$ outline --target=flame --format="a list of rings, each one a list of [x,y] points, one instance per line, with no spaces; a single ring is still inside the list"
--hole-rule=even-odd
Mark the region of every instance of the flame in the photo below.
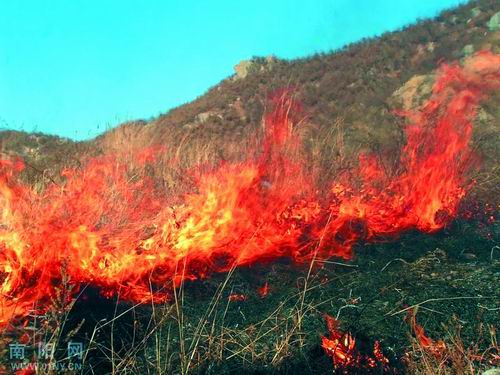
[[[335,367],[341,366],[342,367],[349,367],[355,364],[359,359],[355,350],[356,342],[350,333],[343,333],[340,329],[340,322],[329,315],[325,315],[327,327],[329,334],[329,338],[322,336],[322,347],[328,355],[332,357]]]
[[[383,354],[379,341],[375,341],[374,344],[373,353],[376,360],[384,367],[388,365],[389,365],[389,361],[387,357]]]
[[[354,243],[396,236],[403,231],[415,228],[425,232],[434,232],[444,227],[457,213],[457,206],[471,185],[466,176],[475,158],[469,145],[476,108],[487,92],[500,87],[500,56],[484,52],[468,60],[464,66],[444,65],[439,69],[431,98],[417,111],[404,114],[411,122],[405,129],[407,141],[402,150],[398,171],[387,172],[374,155],[360,155],[359,168],[332,181],[328,194],[320,194],[314,183],[315,176],[302,153],[297,132],[297,104],[290,95],[279,95],[273,104],[275,109],[266,116],[262,144],[243,162],[226,162],[214,168],[186,171],[194,176],[193,190],[182,195],[169,194],[145,171],[159,153],[159,149],[147,149],[132,159],[121,155],[108,155],[90,160],[81,168],[68,168],[62,172],[62,185],[52,184],[40,191],[22,183],[17,177],[24,164],[18,160],[0,160],[0,326],[32,309],[45,310],[61,288],[70,288],[69,299],[84,285],[91,284],[101,289],[105,297],[119,292],[122,299],[138,302],[167,300],[171,289],[183,281],[207,277],[210,273],[227,271],[235,266],[288,256],[300,263],[317,256],[320,260],[335,256],[349,259]]]
[[[361,354],[356,345],[356,339],[348,332],[343,332],[340,328],[340,322],[336,319],[327,314],[324,315],[329,335],[329,337],[322,336],[322,347],[326,354],[332,357],[333,364],[335,369],[350,370],[354,368],[379,368],[385,370],[389,370],[389,360],[384,355],[379,342],[375,340],[372,354]],[[345,373],[351,373],[349,371]]]
[[[247,300],[247,296],[243,294],[230,294],[228,297],[228,301],[235,302],[240,302],[245,301]]]
[[[260,297],[263,298],[267,297],[269,295],[270,291],[270,287],[268,282],[266,282],[263,286],[258,288],[257,291]]]
[[[414,309],[408,312],[408,319],[410,320],[410,324],[415,334],[417,340],[421,347],[426,351],[433,355],[437,358],[441,358],[447,349],[445,342],[441,340],[435,341],[426,335],[424,328],[416,322],[416,310]]]

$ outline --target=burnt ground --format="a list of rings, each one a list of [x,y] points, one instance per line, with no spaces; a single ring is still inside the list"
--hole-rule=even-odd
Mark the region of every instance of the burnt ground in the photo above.
[[[493,330],[499,324],[498,304],[500,293],[498,286],[500,272],[499,225],[486,227],[463,221],[455,221],[452,226],[436,234],[408,233],[391,242],[357,245],[354,258],[350,262],[334,259],[310,269],[308,264],[296,265],[286,260],[240,268],[225,274],[217,274],[205,280],[186,283],[169,303],[133,306],[120,301],[103,298],[97,289],[86,288],[63,321],[53,314],[46,326],[38,326],[37,338],[56,342],[56,358],[59,363],[73,362],[64,356],[67,341],[83,342],[85,352],[78,373],[159,374],[324,374],[334,372],[332,361],[321,348],[321,335],[328,335],[324,313],[340,320],[342,331],[354,335],[359,353],[371,355],[374,341],[379,341],[384,355],[391,361],[390,373],[408,373],[406,353],[412,353],[418,362],[419,354],[414,352],[415,336],[407,317],[417,307],[417,321],[425,330],[427,336],[435,340],[443,339],[451,350],[459,350],[458,357],[465,357],[464,349],[472,348],[474,353],[482,353],[496,343],[497,335]],[[0,365],[9,366],[7,343],[22,339],[27,327],[2,344]],[[474,363],[475,371],[492,367],[486,361]],[[363,367],[336,373],[365,373],[370,371]],[[263,298],[258,291],[267,282],[270,293]],[[35,349],[29,349],[26,358],[37,358]],[[447,374],[467,373],[452,368]],[[378,367],[369,373],[389,372]],[[229,295],[242,296],[241,300],[230,300]],[[424,374],[438,372],[431,369]]]
[[[405,373],[402,359],[414,340],[414,335],[406,317],[413,307],[418,307],[417,320],[431,338],[444,340],[450,346],[460,337],[464,345],[483,351],[492,345],[489,328],[498,326],[499,274],[498,227],[481,228],[468,222],[455,222],[452,226],[436,234],[407,233],[393,242],[357,245],[355,258],[348,262],[337,260],[313,268],[307,282],[307,293],[303,293],[309,267],[293,265],[286,261],[237,269],[234,273],[215,275],[206,280],[185,284],[173,302],[163,305],[132,307],[126,304],[104,301],[91,291],[91,301],[79,301],[71,312],[67,327],[67,332],[85,317],[85,323],[76,335],[92,349],[86,359],[84,372],[106,373],[113,370],[112,361],[119,373],[204,373],[208,374],[259,373],[320,374],[333,372],[332,360],[321,349],[321,335],[327,335],[324,313],[339,319],[342,330],[353,333],[360,351],[369,353],[374,341],[378,339],[385,355],[390,359],[394,372]],[[120,316],[112,323],[100,328],[91,340],[95,328],[105,320],[109,322],[114,316]],[[264,299],[257,291],[267,282],[271,289]],[[244,301],[228,301],[230,294],[244,295]],[[373,373],[384,372],[380,368]]]

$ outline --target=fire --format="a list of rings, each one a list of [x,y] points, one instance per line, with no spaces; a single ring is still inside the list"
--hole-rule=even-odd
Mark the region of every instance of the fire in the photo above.
[[[21,183],[17,176],[24,166],[21,160],[1,160],[0,165],[0,325],[33,309],[44,311],[61,288],[68,288],[73,297],[83,285],[93,284],[107,296],[120,292],[120,298],[137,302],[167,300],[171,289],[183,281],[203,278],[214,272],[224,272],[235,266],[288,256],[300,263],[317,256],[319,260],[335,256],[350,259],[353,245],[360,241],[373,241],[396,236],[409,228],[431,233],[442,228],[457,214],[457,207],[471,185],[466,176],[475,158],[469,144],[477,105],[489,91],[500,87],[500,56],[481,52],[466,62],[464,66],[444,65],[439,69],[432,96],[417,112],[405,113],[410,123],[405,129],[407,141],[402,150],[398,171],[387,172],[373,155],[361,155],[358,169],[331,182],[330,194],[320,194],[314,184],[314,169],[306,164],[295,129],[298,121],[294,116],[297,104],[290,95],[280,95],[274,103],[275,109],[266,116],[262,145],[243,162],[226,162],[214,168],[189,171],[195,177],[192,191],[174,196],[161,188],[145,167],[154,162],[158,149],[148,149],[133,158],[120,155],[108,155],[88,161],[84,167],[63,170],[64,183],[49,185],[41,191]]]
[[[258,288],[257,291],[260,297],[263,298],[267,297],[269,295],[270,291],[270,287],[267,281],[263,286]]]
[[[242,302],[247,300],[247,296],[243,294],[232,294],[228,296],[228,300],[232,302]]]
[[[378,368],[387,370],[389,365],[389,360],[384,355],[378,341],[374,341],[373,354],[361,354],[358,350],[355,338],[348,332],[343,332],[340,328],[340,323],[341,322],[325,313],[325,319],[327,327],[329,333],[329,337],[322,336],[322,347],[326,354],[332,357],[333,364],[335,369],[340,369],[345,370],[350,373],[348,370],[355,368],[359,369],[361,367],[369,369]]]
[[[441,340],[435,341],[426,335],[424,328],[416,322],[416,310],[410,310],[408,316],[408,318],[413,331],[414,331],[416,338],[421,347],[426,351],[438,358],[442,357],[447,349],[445,342]]]
[[[350,333],[345,333],[340,330],[340,325],[339,321],[328,315],[325,316],[327,327],[329,334],[329,338],[322,336],[322,347],[328,355],[332,357],[335,367],[349,367],[358,362],[358,357],[355,351],[356,342]]]

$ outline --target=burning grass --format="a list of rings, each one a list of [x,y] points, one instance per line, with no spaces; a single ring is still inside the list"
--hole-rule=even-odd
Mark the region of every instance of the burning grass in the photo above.
[[[321,336],[329,335],[323,315],[328,314],[338,320],[342,332],[350,332],[362,354],[373,355],[374,342],[379,340],[382,353],[390,360],[390,366],[403,374],[407,366],[418,366],[422,371],[425,359],[430,370],[434,364],[453,373],[452,362],[438,361],[420,348],[411,325],[406,319],[407,313],[419,305],[417,321],[432,340],[443,340],[451,352],[455,350],[454,342],[458,325],[465,352],[476,356],[468,373],[475,374],[492,366],[489,362],[494,352],[494,342],[490,336],[489,328],[498,325],[496,302],[500,297],[494,283],[499,254],[491,253],[492,242],[466,223],[457,223],[445,233],[431,236],[414,233],[403,235],[397,243],[375,244],[356,248],[357,257],[351,263],[332,262],[312,271],[304,289],[308,269],[283,262],[239,268],[227,274],[216,274],[204,281],[183,283],[176,291],[173,303],[147,305],[132,305],[118,299],[102,299],[95,290],[87,289],[72,308],[69,315],[59,308],[58,319],[50,315],[46,331],[40,326],[28,334],[32,343],[36,332],[50,338],[55,327],[65,327],[57,336],[60,351],[54,361],[64,362],[67,340],[82,341],[88,353],[84,358],[85,371],[125,373],[200,373],[229,374],[236,371],[244,373],[330,373],[333,368],[332,360],[321,349]],[[267,281],[271,292],[264,298],[259,294],[263,279]],[[245,301],[230,301],[228,297],[234,294],[247,296]],[[7,360],[8,344],[6,340],[3,359]],[[21,328],[14,339],[27,332]],[[476,360],[484,353],[484,360]],[[369,372],[361,367],[358,372]]]
[[[20,160],[3,160],[0,190],[3,223],[0,232],[0,264],[1,274],[0,321],[6,330],[33,310],[38,314],[53,310],[57,300],[61,317],[78,295],[93,287],[106,298],[119,301],[135,304],[104,323],[98,322],[87,338],[89,352],[100,352],[114,373],[155,368],[186,373],[196,368],[208,372],[220,362],[234,363],[278,369],[294,356],[305,358],[324,356],[316,341],[313,345],[308,337],[318,337],[318,317],[335,304],[332,297],[323,295],[331,281],[343,283],[353,275],[340,272],[319,277],[318,266],[328,267],[333,257],[351,260],[355,245],[384,242],[414,230],[431,233],[448,228],[459,214],[462,200],[474,184],[468,174],[478,161],[470,146],[472,124],[479,102],[491,91],[500,87],[500,56],[481,52],[463,65],[441,66],[431,97],[418,111],[402,114],[410,120],[405,129],[407,143],[402,147],[397,168],[387,168],[378,155],[360,154],[359,166],[339,173],[331,180],[320,184],[321,169],[306,153],[296,130],[300,125],[297,103],[288,92],[275,96],[274,109],[266,116],[260,143],[248,146],[246,160],[180,170],[175,159],[166,161],[184,175],[189,190],[178,193],[166,190],[156,163],[163,148],[148,148],[135,155],[107,155],[89,160],[84,167],[65,169],[61,184],[54,182],[39,191],[19,182],[17,175],[24,165]],[[277,265],[289,258],[300,268],[306,266],[305,277],[289,270],[299,288],[265,316],[255,320],[242,305],[263,305],[281,282],[262,279],[250,291],[238,290],[233,278],[237,268],[272,262]],[[185,301],[186,293],[194,295],[211,274],[215,281],[222,272],[226,275],[211,293],[200,293],[191,307],[198,312],[204,295],[213,294],[201,317],[192,318]],[[378,316],[371,303],[361,303],[363,292],[350,288],[336,314],[336,319],[359,309],[369,316]],[[344,343],[344,358],[356,339],[349,333],[336,334],[331,331],[325,343],[334,358],[339,353],[328,344]],[[123,316],[128,316],[133,334],[116,342],[114,324]],[[151,305],[151,314],[140,335],[135,333],[141,319],[134,316]],[[362,362],[380,361],[384,341],[370,344],[374,354]],[[96,338],[99,332],[109,332],[109,346],[103,347]],[[445,300],[457,301],[490,298],[471,294]],[[409,309],[398,306],[381,317],[397,316]],[[234,314],[247,322],[244,329],[224,323],[236,321]],[[361,331],[363,314],[358,314],[356,331]],[[377,271],[384,272],[400,257],[390,261]],[[336,284],[333,296],[345,288]],[[63,319],[54,326],[63,331]],[[439,301],[439,297],[432,297],[429,302]],[[312,366],[308,361],[297,366]],[[89,359],[88,366],[98,366]],[[153,338],[155,351],[150,353]],[[432,254],[439,260],[438,250]]]

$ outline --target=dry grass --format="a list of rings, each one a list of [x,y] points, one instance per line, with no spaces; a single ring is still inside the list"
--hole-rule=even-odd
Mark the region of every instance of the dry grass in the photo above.
[[[475,375],[480,374],[484,371],[500,364],[499,349],[496,330],[494,326],[490,325],[485,328],[481,323],[478,328],[478,333],[477,340],[471,344],[466,344],[462,341],[459,322],[455,321],[455,328],[450,329],[445,342],[446,348],[439,356],[425,348],[418,340],[411,338],[411,346],[404,359],[408,372],[412,374],[421,375],[443,375],[460,374]],[[486,350],[481,350],[480,347],[488,346]]]

